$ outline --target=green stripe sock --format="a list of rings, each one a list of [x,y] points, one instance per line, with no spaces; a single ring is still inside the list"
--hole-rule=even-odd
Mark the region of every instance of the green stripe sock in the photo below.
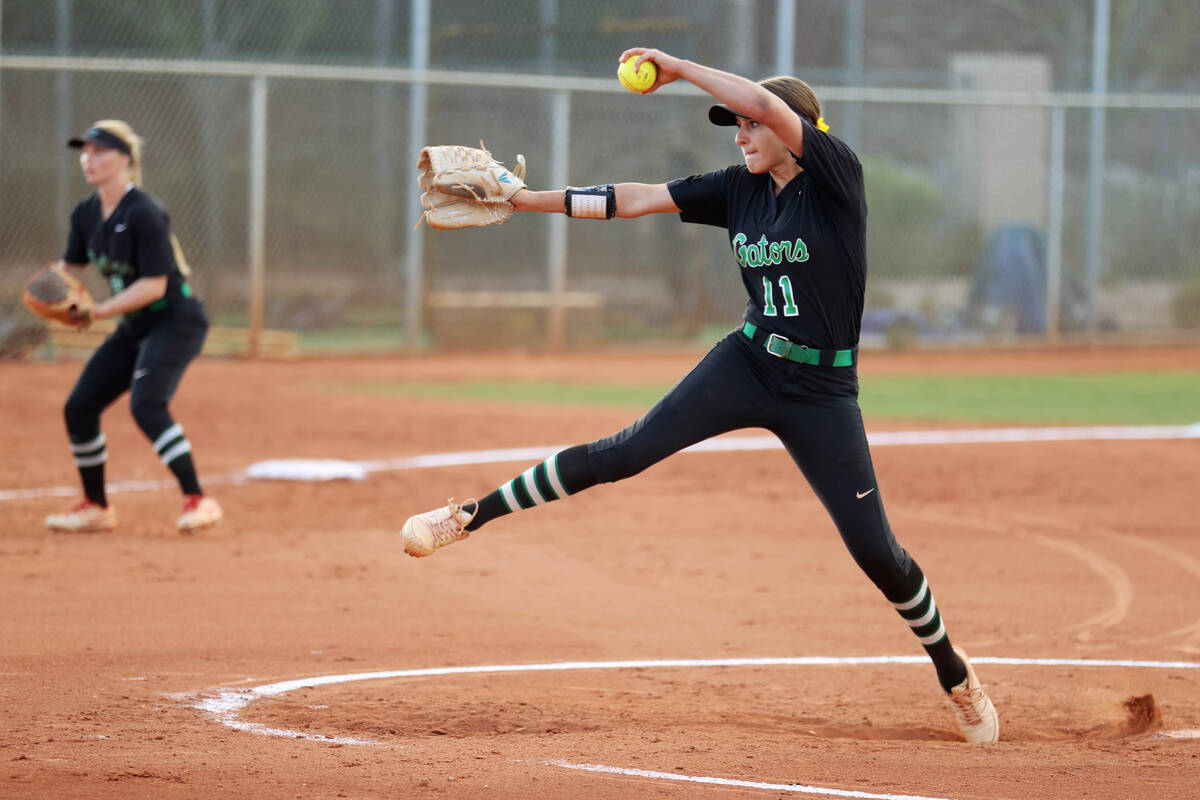
[[[560,452],[524,471],[479,501],[475,516],[467,528],[470,532],[476,530],[487,522],[518,510],[530,508],[560,499],[596,484],[587,457],[586,445],[577,445]]]

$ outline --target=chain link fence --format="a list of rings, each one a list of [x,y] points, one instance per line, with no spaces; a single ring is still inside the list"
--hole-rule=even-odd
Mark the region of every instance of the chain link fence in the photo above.
[[[740,162],[730,131],[707,124],[707,97],[678,84],[647,98],[628,94],[615,81],[616,58],[625,47],[643,43],[756,78],[786,71],[816,86],[826,119],[860,154],[867,174],[869,277],[863,344],[1198,336],[1200,320],[1200,12],[1192,0],[1112,1],[1107,33],[1094,15],[1108,0],[1000,0],[967,4],[944,0],[719,0],[587,3],[570,0],[0,0],[0,325],[15,317],[20,282],[39,264],[62,254],[70,209],[89,191],[65,142],[98,118],[125,118],[145,139],[145,186],[167,206],[214,323],[296,331],[306,350],[509,345],[544,346],[711,339],[737,322],[745,299],[724,235],[665,215],[604,223],[522,214],[497,227],[453,233],[419,228],[414,153],[428,143],[485,144],[509,166],[523,153],[533,188],[627,181],[659,182]]]

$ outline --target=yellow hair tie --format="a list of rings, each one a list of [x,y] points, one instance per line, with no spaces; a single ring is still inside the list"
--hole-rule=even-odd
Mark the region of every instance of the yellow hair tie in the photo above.
[[[830,130],[830,126],[826,123],[823,117],[819,117],[817,121],[817,127],[820,131],[824,132],[828,132]]]

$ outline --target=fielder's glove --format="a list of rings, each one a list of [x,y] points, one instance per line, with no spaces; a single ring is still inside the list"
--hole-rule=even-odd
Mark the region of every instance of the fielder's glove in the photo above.
[[[21,296],[22,303],[35,314],[44,319],[57,321],[74,327],[85,328],[91,323],[94,303],[89,291],[70,271],[62,262],[55,262],[39,270],[27,281]]]
[[[435,229],[450,229],[491,225],[504,222],[515,212],[510,198],[525,186],[525,160],[523,155],[517,155],[518,164],[514,173],[495,160],[480,141],[480,148],[460,146],[430,146],[422,149],[418,163],[420,171],[419,185],[423,192],[421,199],[424,209],[423,218]]]

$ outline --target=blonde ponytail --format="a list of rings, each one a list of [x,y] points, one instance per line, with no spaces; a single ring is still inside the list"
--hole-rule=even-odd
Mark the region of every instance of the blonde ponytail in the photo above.
[[[182,276],[186,279],[191,277],[192,271],[185,257],[180,244],[175,234],[171,232],[170,240],[176,264]]]

